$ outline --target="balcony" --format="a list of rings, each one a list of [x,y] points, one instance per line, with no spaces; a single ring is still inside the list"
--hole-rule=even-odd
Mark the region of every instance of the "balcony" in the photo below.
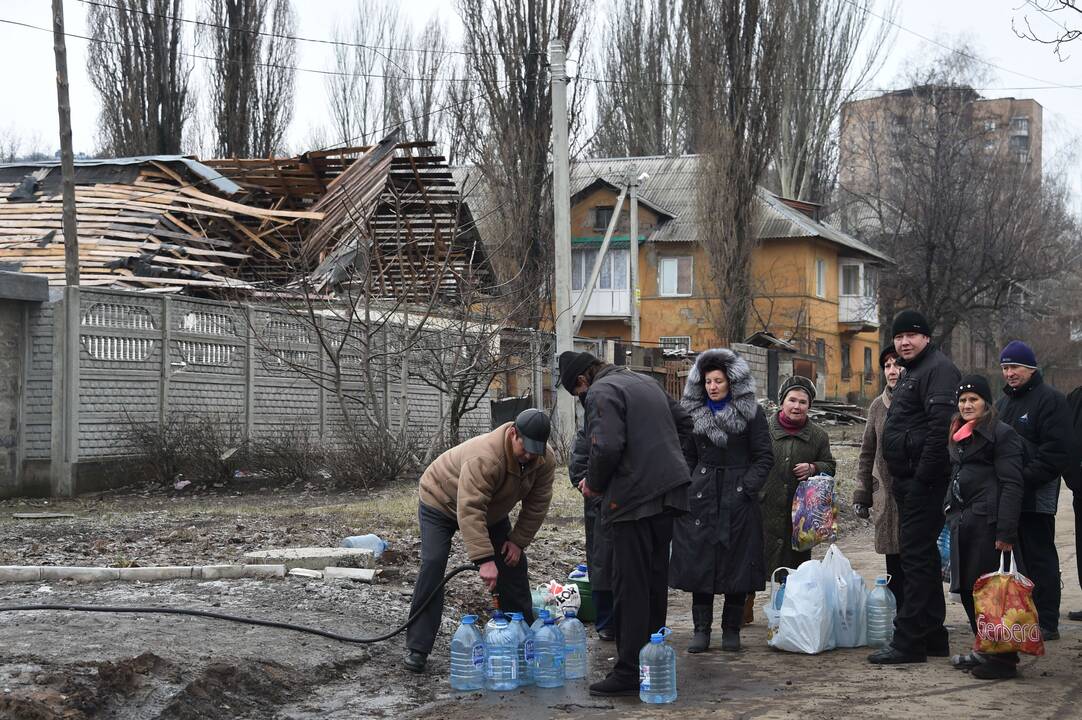
[[[627,289],[603,289],[595,287],[585,313],[585,318],[629,318],[631,314],[630,294]],[[577,314],[580,310],[580,302],[584,293],[580,290],[572,293],[573,306]]]
[[[844,332],[851,332],[855,333],[878,330],[879,326],[879,311],[877,298],[863,295],[839,296],[839,322]]]

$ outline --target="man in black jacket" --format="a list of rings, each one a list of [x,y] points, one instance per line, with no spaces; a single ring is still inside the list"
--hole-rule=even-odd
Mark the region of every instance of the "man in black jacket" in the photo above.
[[[1055,542],[1055,515],[1058,506],[1061,476],[1068,468],[1071,420],[1064,394],[1044,383],[1033,350],[1023,342],[1016,340],[1009,343],[1001,353],[1000,362],[1005,381],[1004,396],[995,405],[1001,421],[1011,426],[1022,439],[1024,448],[1024,490],[1018,542],[1028,575],[1034,584],[1033,596],[1044,641],[1058,639],[1061,591],[1059,559]]]
[[[1082,584],[1082,385],[1071,391],[1066,398],[1072,419],[1071,429],[1070,456],[1068,467],[1063,476],[1065,482],[1073,494],[1073,503],[1075,530],[1076,563],[1081,586]],[[1068,612],[1069,619],[1073,621],[1082,621],[1082,610]]]
[[[636,695],[639,691],[639,651],[666,622],[669,550],[674,515],[688,510],[687,488],[691,480],[683,458],[682,443],[692,435],[692,421],[684,410],[655,380],[635,372],[603,363],[587,353],[561,355],[561,385],[571,393],[586,398],[586,425],[590,440],[587,474],[579,486],[585,497],[601,496],[613,544],[612,563],[615,627],[618,660],[612,672],[604,680],[590,685],[590,694],[603,696]]]
[[[927,320],[916,310],[902,310],[891,325],[894,344],[905,372],[895,389],[883,430],[883,454],[894,481],[892,491],[898,503],[900,524],[900,553],[904,576],[904,593],[906,600],[895,621],[895,632],[891,645],[869,656],[869,661],[876,664],[926,662],[928,656],[949,656],[949,640],[944,626],[945,610],[937,541],[944,523],[942,502],[950,475],[948,447],[949,422],[955,410],[955,397],[960,378],[959,370],[931,341],[931,331]]]

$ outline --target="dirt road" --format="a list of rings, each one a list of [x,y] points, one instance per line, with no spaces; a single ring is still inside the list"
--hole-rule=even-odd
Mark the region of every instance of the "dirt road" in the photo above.
[[[424,677],[400,670],[401,642],[397,639],[374,645],[348,645],[296,633],[175,616],[25,612],[0,614],[0,718],[106,718],[115,719],[444,717],[543,718],[553,717],[820,718],[896,717],[918,711],[930,717],[999,717],[1007,707],[1028,719],[1082,717],[1076,706],[1082,694],[1082,623],[1062,622],[1063,639],[1049,644],[1046,657],[1023,659],[1023,680],[989,684],[948,668],[944,659],[917,666],[878,668],[866,664],[867,649],[834,651],[815,657],[778,653],[767,648],[762,614],[743,634],[744,652],[690,656],[683,652],[690,635],[690,599],[682,593],[671,593],[670,620],[678,650],[679,698],[674,707],[648,707],[633,699],[610,701],[590,697],[581,681],[562,690],[456,695],[447,686],[447,642],[456,616],[484,607],[484,592],[474,576],[459,577],[449,590],[445,626]],[[0,584],[0,604],[61,603],[183,606],[276,619],[369,637],[391,628],[405,618],[417,557],[414,488],[397,486],[373,495],[295,488],[279,491],[254,486],[193,497],[172,497],[156,491],[112,494],[43,505],[42,501],[0,502],[0,564],[148,565],[235,562],[244,551],[257,548],[336,543],[344,535],[375,530],[391,541],[393,552],[383,559],[383,579],[378,585],[334,585],[297,579],[76,585],[72,583]],[[547,524],[530,552],[533,581],[562,576],[581,556],[581,500],[561,486]],[[1064,573],[1064,610],[1082,608],[1075,566],[1070,494],[1065,492],[1059,516],[1059,544]],[[849,518],[839,545],[866,579],[882,571],[882,560],[872,552],[870,528]],[[948,617],[954,651],[965,650],[971,641],[961,605],[949,604]],[[591,642],[592,680],[611,667],[612,643]],[[10,513],[43,509],[76,514],[74,519],[42,521],[13,520]],[[854,448],[839,448],[841,478],[851,474]]]

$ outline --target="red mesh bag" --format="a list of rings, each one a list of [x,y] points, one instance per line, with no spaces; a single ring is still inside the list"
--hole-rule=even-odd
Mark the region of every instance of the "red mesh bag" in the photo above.
[[[1039,656],[1044,654],[1044,646],[1038,622],[1037,612],[1032,598],[1033,582],[1019,573],[1012,552],[1009,571],[1005,570],[1005,560],[1007,553],[1002,553],[999,571],[981,576],[975,583],[973,590],[975,615],[977,630],[974,647],[977,652],[993,654],[1015,651],[1026,654]]]

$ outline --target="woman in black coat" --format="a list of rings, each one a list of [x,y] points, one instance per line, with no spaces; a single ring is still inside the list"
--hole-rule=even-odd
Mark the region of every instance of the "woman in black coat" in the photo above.
[[[724,594],[722,650],[740,650],[739,632],[743,617],[746,595],[764,589],[763,527],[758,495],[774,462],[766,417],[755,398],[755,383],[746,361],[729,349],[713,349],[700,354],[686,381],[682,404],[694,420],[694,438],[684,446],[685,456],[693,477],[689,495],[690,513],[675,519],[670,566],[670,587],[692,592],[694,635],[687,652],[704,652],[709,646],[715,594]]]
[[[998,420],[992,402],[990,386],[984,377],[973,375],[963,378],[958,390],[958,413],[952,422],[949,446],[952,464],[952,474],[944,504],[952,542],[951,573],[952,591],[960,593],[972,630],[976,634],[973,586],[979,576],[998,570],[1002,552],[1016,552],[1016,562],[1021,564],[1015,547],[1023,490],[1022,470],[1023,448],[1021,439],[1010,426]],[[982,679],[998,679],[1016,677],[1019,654],[1013,652],[998,654],[974,653],[953,656],[951,663],[955,668],[971,670],[973,676]]]

